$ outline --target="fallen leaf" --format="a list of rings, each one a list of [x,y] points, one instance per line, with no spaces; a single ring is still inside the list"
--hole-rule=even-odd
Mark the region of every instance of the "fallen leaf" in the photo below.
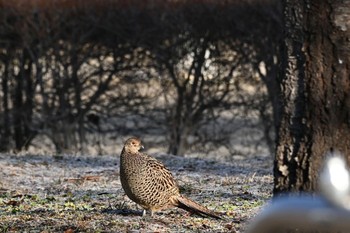
[[[65,230],[64,233],[74,233],[74,230],[70,228],[70,229]]]

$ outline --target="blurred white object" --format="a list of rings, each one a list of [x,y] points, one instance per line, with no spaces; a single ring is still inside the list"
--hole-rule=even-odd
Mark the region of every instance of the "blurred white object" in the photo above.
[[[346,163],[344,159],[337,151],[333,153],[328,155],[323,169],[320,175],[319,185],[321,193],[325,196],[325,198],[335,205],[342,208],[350,209],[350,177],[348,169]]]
[[[349,233],[350,225],[350,212],[341,208],[336,208],[327,201],[326,201],[321,197],[313,197],[305,195],[306,196],[276,198],[271,204],[264,208],[262,212],[249,224],[246,233],[285,233],[287,229],[297,229],[302,231],[315,231],[328,232]]]
[[[250,224],[246,233],[272,233],[285,232],[286,229],[311,230],[337,232],[346,233],[350,232],[350,175],[344,159],[338,152],[333,152],[328,154],[323,168],[320,174],[319,185],[321,193],[317,196],[302,194],[296,197],[286,197],[273,199],[272,203],[263,210]]]

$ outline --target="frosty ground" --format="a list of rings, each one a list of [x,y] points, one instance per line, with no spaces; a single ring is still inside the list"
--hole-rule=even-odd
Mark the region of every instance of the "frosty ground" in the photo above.
[[[223,214],[223,220],[218,220],[198,217],[176,208],[156,213],[154,217],[141,218],[141,209],[124,195],[119,179],[119,152],[114,155],[59,155],[37,154],[0,154],[0,232],[244,232],[246,225],[270,199],[272,188],[272,156],[231,156],[224,159],[218,156],[207,157],[194,154],[183,157],[157,153],[153,155],[164,163],[172,172],[179,184],[182,194],[210,208]]]

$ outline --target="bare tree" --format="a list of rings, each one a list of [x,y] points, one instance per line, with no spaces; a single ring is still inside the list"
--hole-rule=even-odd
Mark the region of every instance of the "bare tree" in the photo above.
[[[108,24],[105,15],[99,14],[91,15],[92,8],[77,8],[67,9],[55,8],[56,4],[34,12],[32,8],[20,8],[16,6],[7,8],[3,18],[4,24],[2,28],[4,35],[13,35],[17,40],[7,39],[13,46],[6,46],[3,51],[4,77],[2,87],[5,97],[3,103],[4,110],[3,123],[14,129],[4,127],[1,137],[4,141],[13,134],[15,145],[18,150],[29,145],[31,140],[37,135],[44,134],[50,138],[59,152],[75,147],[78,151],[83,148],[86,141],[85,135],[87,115],[109,88],[111,82],[118,82],[118,75],[123,76],[123,72],[132,70],[130,63],[132,59],[125,59],[126,56],[134,56],[135,47],[130,40],[126,42],[127,35],[112,34],[110,38],[106,37],[95,37],[96,34],[110,33],[114,29],[112,24]],[[13,17],[17,20],[8,22],[8,19]],[[116,17],[112,13],[109,17]]]
[[[95,132],[108,135],[147,134],[167,135],[170,153],[183,154],[193,146],[209,145],[214,147],[221,144],[232,148],[231,138],[238,122],[255,127],[261,125],[259,121],[266,122],[260,128],[270,147],[274,147],[270,135],[273,125],[270,118],[271,110],[267,97],[266,90],[275,107],[279,99],[273,93],[278,86],[274,77],[278,61],[278,42],[279,38],[278,1],[257,1],[253,4],[249,1],[238,2],[234,1],[219,2],[215,1],[194,2],[180,1],[156,1],[141,3],[137,1],[109,1],[105,3],[92,0],[83,2],[55,2],[34,4],[30,1],[19,4],[9,4],[2,6],[0,32],[5,43],[1,44],[1,68],[3,96],[1,122],[8,127],[1,127],[1,140],[11,147],[12,142],[19,149],[25,148],[38,136],[47,135],[55,146],[57,151],[82,150],[89,141],[89,135]],[[265,82],[267,90],[261,81]],[[255,88],[258,94],[251,90]]]
[[[155,33],[143,39],[146,46],[152,53],[155,61],[156,68],[160,74],[164,86],[168,87],[167,83],[171,83],[176,93],[170,92],[174,99],[168,103],[171,107],[168,112],[169,144],[169,152],[173,154],[183,154],[189,148],[188,137],[197,135],[198,141],[205,142],[202,127],[205,123],[217,120],[222,111],[249,104],[249,100],[242,98],[238,100],[239,83],[250,83],[254,85],[258,83],[254,77],[259,76],[268,84],[269,90],[273,93],[272,89],[276,87],[275,77],[277,62],[271,58],[277,57],[279,37],[272,38],[275,34],[269,37],[262,28],[252,30],[252,26],[258,25],[261,19],[258,14],[253,20],[244,15],[248,12],[257,14],[259,5],[214,3],[206,3],[178,4],[176,13],[170,10],[168,5],[161,5],[162,21],[153,20],[153,29]],[[270,112],[267,108],[261,108],[269,106],[266,99],[262,97],[260,104],[250,106],[259,108],[261,119],[268,121]],[[269,132],[273,128],[273,124],[265,124],[264,134],[271,148],[274,144]],[[275,31],[279,32],[278,12],[270,18],[265,26],[276,25]],[[232,27],[228,28],[239,16],[249,19],[238,28]],[[245,33],[251,30],[253,35],[261,36],[266,42],[270,40],[271,44],[257,42]],[[215,142],[224,141],[229,144],[229,134],[221,133],[220,137]],[[269,17],[272,10],[268,4],[262,6],[270,10],[263,11],[262,18]],[[265,73],[263,74],[258,70],[261,63],[265,63]],[[221,12],[218,15],[212,12]],[[267,49],[271,54],[267,55]],[[213,141],[214,134],[210,139]]]

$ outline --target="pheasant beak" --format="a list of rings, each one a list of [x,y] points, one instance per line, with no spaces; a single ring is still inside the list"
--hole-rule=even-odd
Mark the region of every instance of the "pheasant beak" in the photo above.
[[[144,146],[142,144],[140,147],[140,151],[144,150]]]

